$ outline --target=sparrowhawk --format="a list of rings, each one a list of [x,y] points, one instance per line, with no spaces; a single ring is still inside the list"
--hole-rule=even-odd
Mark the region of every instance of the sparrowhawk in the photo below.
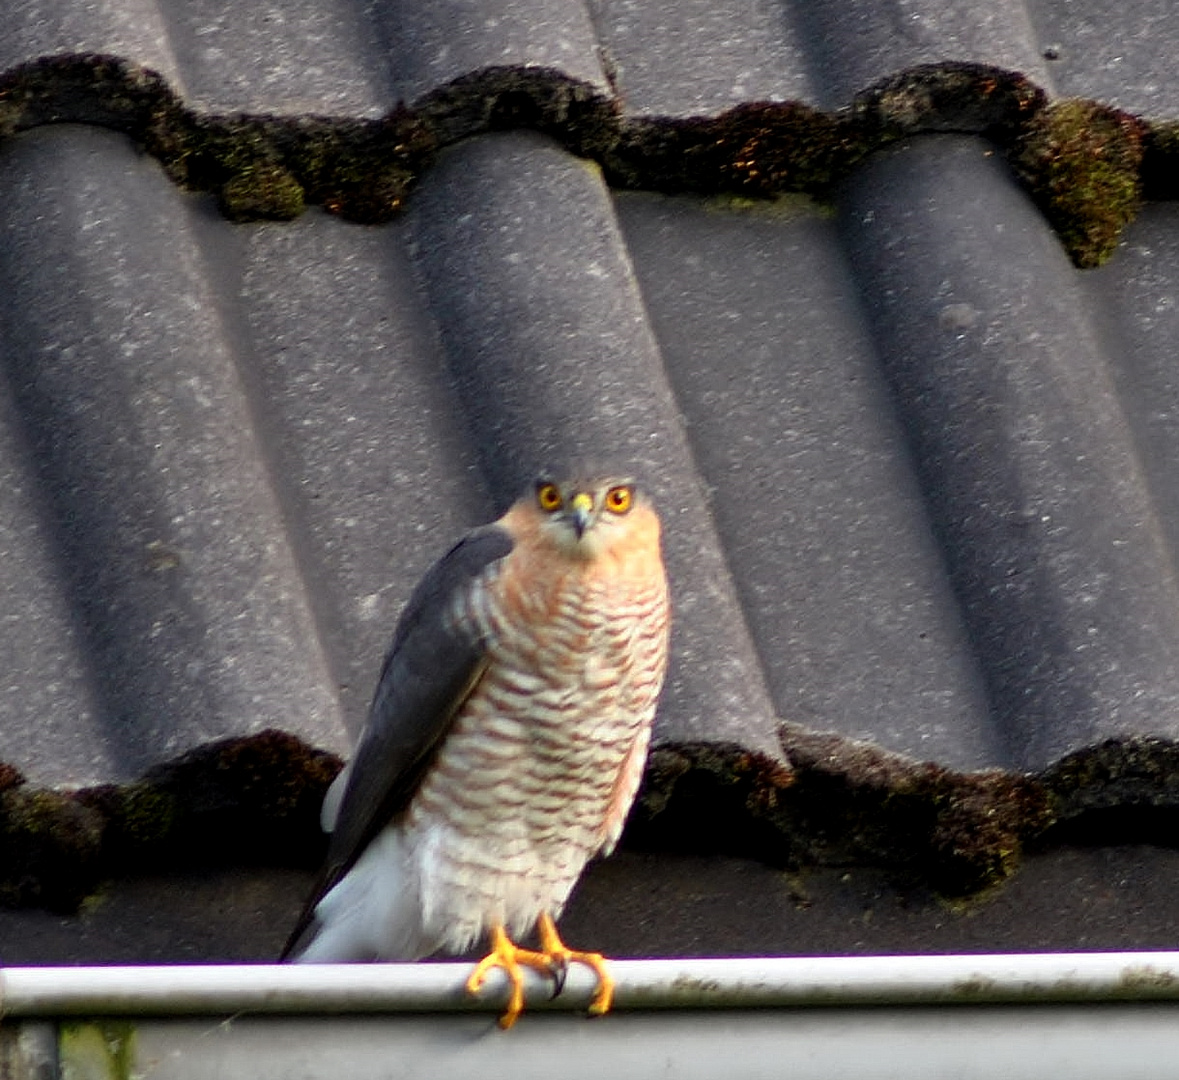
[[[354,758],[325,797],[323,820],[331,835],[326,864],[283,955],[310,962],[416,959],[438,952],[461,954],[486,935],[492,948],[467,981],[475,993],[492,967],[505,969],[512,991],[502,1024],[510,1027],[522,1008],[522,964],[545,971],[560,986],[569,961],[591,965],[599,979],[591,1012],[606,1012],[614,989],[600,954],[568,950],[553,926],[588,858],[613,850],[639,785],[667,660],[669,606],[657,514],[632,480],[611,478],[586,481],[543,479],[499,520],[469,533],[426,573],[401,614]],[[541,950],[523,950],[512,942],[536,925]]]

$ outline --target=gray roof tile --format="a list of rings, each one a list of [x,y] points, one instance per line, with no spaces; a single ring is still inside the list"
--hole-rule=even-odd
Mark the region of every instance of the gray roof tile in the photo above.
[[[708,486],[726,556],[780,716],[963,768],[994,766],[1005,761],[991,724],[980,670],[972,658],[960,610],[951,590],[849,265],[839,254],[838,221],[803,198],[739,209],[723,202],[635,194],[618,197],[619,218],[701,474]]]
[[[642,0],[591,0],[590,5],[604,60],[627,115],[683,118],[715,114],[749,101],[815,100],[803,35],[797,27],[798,12],[789,6],[759,0],[746,0],[720,5],[704,0],[647,3]]]
[[[170,42],[166,14],[155,0],[81,0],[77,3],[46,3],[42,0],[13,0],[6,5],[4,33],[0,37],[0,71],[7,71],[43,57],[75,53],[105,53],[154,69],[182,91],[183,83]]]
[[[1173,10],[1166,0],[1136,0],[1132,3],[1115,6],[1089,0],[1035,0],[1027,9],[1038,35],[1039,44],[1049,55],[1047,67],[1055,87],[1061,95],[1090,97],[1120,108],[1154,117],[1175,117],[1179,108],[1179,85],[1174,64]]]
[[[124,138],[92,128],[41,129],[13,143],[0,160],[4,233],[3,361],[9,395],[21,417],[26,467],[36,479],[51,576],[9,582],[12,589],[52,591],[73,613],[85,656],[83,679],[100,710],[91,732],[103,745],[82,758],[113,758],[119,779],[130,779],[155,762],[213,738],[277,725],[340,746],[338,709],[297,565],[288,543],[241,379],[189,215],[193,208],[150,160],[136,154]],[[36,764],[21,753],[12,762],[37,777]],[[38,718],[23,708],[19,726],[35,725]],[[40,664],[28,673],[34,688]]]
[[[527,67],[550,69],[608,92],[608,88],[598,57],[598,43],[587,7],[579,0],[493,0],[446,0],[440,3],[422,4],[409,0],[397,0],[371,7],[374,22],[388,43],[399,99],[413,103],[454,80],[488,68]]]
[[[271,112],[287,115],[307,113],[375,118],[388,110],[396,101],[384,44],[376,35],[361,6],[348,0],[316,0],[235,4],[193,0],[167,6],[168,39],[182,74],[183,93],[187,104],[206,112]]]
[[[436,312],[459,395],[467,402],[471,434],[500,503],[523,488],[541,467],[562,468],[583,462],[635,471],[650,485],[665,518],[667,553],[676,582],[675,659],[658,731],[663,738],[728,738],[775,753],[774,717],[661,360],[632,272],[610,199],[599,173],[535,134],[506,134],[471,140],[447,152],[423,182],[408,216],[432,309]],[[723,654],[714,647],[718,635],[727,643]]]
[[[986,4],[916,0],[879,2],[875,0],[853,0],[838,4],[800,4],[813,47],[812,55],[821,74],[820,85],[825,86],[824,104],[841,105],[848,103],[858,92],[902,70],[922,64],[961,61],[982,63],[1022,73],[1043,86],[1049,86],[1047,65],[1027,15],[1027,7],[1019,0],[1002,0]]]
[[[515,0],[361,4],[321,0],[245,5],[17,0],[0,43],[0,229],[0,663],[0,757],[41,786],[126,782],[188,750],[206,749],[138,789],[99,788],[62,803],[78,828],[61,842],[92,876],[126,856],[85,847],[103,828],[132,844],[126,790],[188,800],[202,768],[295,783],[302,807],[331,764],[277,737],[207,748],[210,741],[278,728],[341,754],[358,727],[398,608],[419,575],[459,531],[500,511],[539,468],[587,460],[637,470],[663,507],[676,608],[675,655],[638,835],[797,857],[893,860],[939,883],[974,888],[1010,873],[1014,852],[1054,819],[1100,806],[1173,805],[1179,642],[1174,351],[1177,217],[1168,205],[1149,204],[1102,270],[1075,269],[1108,254],[1134,208],[1142,149],[1151,193],[1174,193],[1168,35],[1155,0],[1125,4],[1112,23],[1094,4],[804,4]],[[294,222],[234,224],[175,180],[211,192],[237,217],[296,217],[305,200],[377,225],[353,225],[315,207]],[[1140,111],[1151,125],[1094,108],[1041,112],[1044,90]],[[67,51],[113,54],[123,65],[82,60],[21,73],[18,65]],[[792,789],[779,768],[778,720],[800,767]],[[225,821],[219,795],[186,821]],[[0,769],[0,805],[21,792]]]
[[[1016,768],[1041,768],[1060,755],[1104,738],[1148,729],[1169,734],[1176,698],[1179,598],[1131,434],[1109,371],[1117,357],[1104,355],[1087,315],[1079,278],[1040,216],[985,145],[970,139],[941,135],[885,151],[866,164],[848,187],[846,235],[860,274],[885,365],[913,444],[936,528],[943,539],[948,569],[984,670],[1002,740]]]

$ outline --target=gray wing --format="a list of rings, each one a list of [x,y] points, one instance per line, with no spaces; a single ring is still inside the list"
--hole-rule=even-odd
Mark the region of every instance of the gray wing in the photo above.
[[[489,525],[466,536],[429,570],[415,590],[402,613],[383,667],[342,799],[324,867],[280,958],[286,960],[312,921],[317,903],[352,867],[370,841],[408,805],[453,718],[484,671],[487,645],[472,631],[455,625],[446,617],[457,592],[470,587],[480,572],[512,551],[512,536],[500,526]]]

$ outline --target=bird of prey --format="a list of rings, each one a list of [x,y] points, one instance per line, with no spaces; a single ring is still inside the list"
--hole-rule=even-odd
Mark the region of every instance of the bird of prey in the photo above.
[[[500,1025],[510,1027],[523,1008],[523,966],[542,970],[561,988],[568,963],[583,962],[596,972],[598,985],[589,1011],[604,1014],[612,1003],[613,983],[600,954],[570,950],[554,927],[587,860],[614,848],[639,785],[667,660],[669,607],[658,516],[636,484],[627,478],[544,479],[496,521],[468,534],[428,571],[401,614],[354,758],[325,797],[323,823],[331,833],[325,867],[282,956],[305,962],[404,960],[464,952],[486,937],[491,950],[468,979],[468,991],[478,993],[490,969],[503,968],[512,990]],[[513,942],[536,926],[540,949],[524,949]]]

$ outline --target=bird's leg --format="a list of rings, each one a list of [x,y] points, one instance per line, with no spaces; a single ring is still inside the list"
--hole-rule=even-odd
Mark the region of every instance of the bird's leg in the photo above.
[[[580,962],[591,968],[598,977],[597,989],[588,1009],[590,1015],[603,1015],[611,1009],[615,984],[601,953],[570,950],[562,941],[551,917],[543,912],[536,921],[541,943],[541,954],[549,960],[549,969],[557,980],[557,994],[563,986],[565,972],[570,962]]]
[[[507,1006],[499,1021],[499,1026],[505,1030],[513,1026],[523,1009],[523,993],[524,979],[522,966],[530,967],[550,977],[555,977],[552,957],[546,952],[537,952],[521,948],[511,941],[504,927],[498,924],[491,928],[491,952],[480,961],[466,982],[466,988],[469,993],[476,994],[480,991],[490,970],[499,966],[505,973],[510,985],[510,992]]]

